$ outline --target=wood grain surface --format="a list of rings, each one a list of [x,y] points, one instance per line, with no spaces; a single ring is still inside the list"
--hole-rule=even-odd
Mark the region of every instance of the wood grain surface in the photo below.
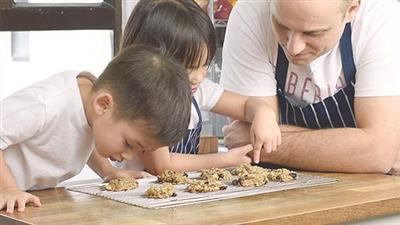
[[[316,224],[330,224],[371,217],[391,214],[400,212],[400,177],[374,174],[346,174],[324,173],[309,173],[313,175],[331,177],[339,180],[338,183],[321,186],[276,192],[215,202],[159,210],[145,209],[116,202],[102,198],[68,191],[62,188],[32,192],[40,197],[43,204],[41,208],[28,207],[24,213],[13,213],[13,217],[36,224],[56,224],[60,225],[81,224],[203,224],[303,224],[311,225]],[[2,210],[0,214],[5,214]]]

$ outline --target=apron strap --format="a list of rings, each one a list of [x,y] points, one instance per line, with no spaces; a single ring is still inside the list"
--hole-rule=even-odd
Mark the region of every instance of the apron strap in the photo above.
[[[276,67],[275,78],[277,82],[277,90],[282,92],[283,95],[285,87],[285,86],[288,68],[288,61],[282,48],[279,44],[278,46],[277,64]]]
[[[202,117],[200,109],[197,102],[193,96],[192,98],[192,102],[195,108],[199,118],[199,120],[198,124],[201,124],[202,122]]]
[[[353,53],[352,48],[351,34],[352,32],[350,23],[346,23],[344,31],[343,34],[340,40],[340,47],[342,66],[343,72],[346,80],[347,86],[351,86],[351,82],[355,83],[355,79],[356,69],[354,61]]]

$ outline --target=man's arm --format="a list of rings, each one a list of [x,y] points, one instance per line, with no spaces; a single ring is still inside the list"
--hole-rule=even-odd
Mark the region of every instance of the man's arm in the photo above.
[[[339,128],[315,130],[311,130],[289,126],[281,126],[282,136],[282,143],[279,147],[279,151],[269,154],[262,154],[262,161],[274,163],[307,170],[320,171],[353,172],[370,172],[385,173],[389,171],[392,166],[400,148],[400,105],[400,97],[371,97],[367,98],[355,98],[355,116],[358,128]],[[228,130],[228,141],[235,136],[229,136],[229,127]],[[248,129],[248,125],[245,129],[242,124],[242,130]],[[243,145],[245,140],[241,140]]]

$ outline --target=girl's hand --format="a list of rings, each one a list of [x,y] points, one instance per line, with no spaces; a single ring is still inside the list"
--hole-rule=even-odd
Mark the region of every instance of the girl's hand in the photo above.
[[[113,179],[124,177],[131,177],[137,179],[149,177],[153,176],[152,175],[144,171],[136,171],[124,169],[113,167],[106,175],[104,178],[105,181],[109,181]]]
[[[251,159],[247,154],[253,150],[253,146],[249,144],[247,145],[240,147],[229,149],[228,153],[232,163],[232,166],[237,166],[241,164],[242,163],[251,163]]]
[[[0,189],[0,210],[5,209],[6,209],[6,213],[14,213],[14,209],[17,205],[17,211],[20,212],[24,212],[25,208],[25,205],[31,203],[36,207],[40,207],[41,205],[40,199],[38,197],[26,192],[21,191],[18,187],[7,187],[9,188]]]
[[[258,163],[260,159],[260,155],[262,150],[266,153],[270,153],[276,150],[277,146],[281,144],[281,132],[279,127],[274,117],[271,116],[271,114],[259,114],[254,118],[250,131],[250,135],[254,150],[253,157],[254,163]]]

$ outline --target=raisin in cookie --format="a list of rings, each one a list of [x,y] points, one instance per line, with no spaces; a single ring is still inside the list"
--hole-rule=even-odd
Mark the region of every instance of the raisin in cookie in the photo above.
[[[175,189],[173,185],[169,183],[164,183],[160,185],[153,185],[145,192],[145,196],[149,198],[158,199],[162,199],[172,197],[174,197],[178,195],[175,193]]]
[[[138,183],[134,178],[130,177],[122,177],[124,178],[119,178],[111,180],[106,186],[105,184],[105,189],[109,191],[125,191],[135,189],[138,187]]]

